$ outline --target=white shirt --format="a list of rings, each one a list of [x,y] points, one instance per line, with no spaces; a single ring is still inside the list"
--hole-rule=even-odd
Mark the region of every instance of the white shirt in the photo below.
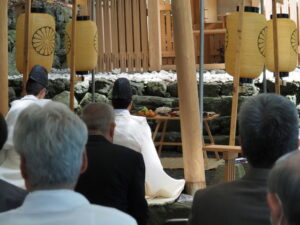
[[[18,154],[15,150],[13,144],[13,134],[15,125],[18,118],[21,112],[27,107],[31,104],[37,104],[43,106],[52,100],[43,99],[39,99],[33,95],[27,95],[20,99],[21,100],[16,100],[11,103],[11,107],[6,117],[6,121],[8,128],[8,137],[6,142],[3,147],[3,148],[0,152],[0,178],[10,183],[20,187],[24,189],[24,182],[19,170],[20,164],[20,159]]]
[[[16,209],[5,212],[0,214],[0,223],[4,225],[79,225],[136,225],[135,220],[130,216],[116,209],[97,205],[90,204],[84,196],[71,190],[45,190],[41,191],[35,191],[27,195],[22,206]]]
[[[145,177],[145,184],[146,196],[153,198],[158,197],[173,198],[177,198],[183,190],[185,182],[183,179],[179,180],[174,179],[165,173],[162,166],[152,139],[151,129],[150,128],[145,117],[137,116],[131,116],[128,110],[115,110],[115,118],[116,126],[113,141],[115,143],[132,149],[142,154],[144,159],[145,165],[146,176]]]

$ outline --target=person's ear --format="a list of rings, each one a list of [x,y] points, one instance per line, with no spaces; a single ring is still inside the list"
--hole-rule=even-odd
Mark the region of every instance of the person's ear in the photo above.
[[[23,177],[25,184],[26,189],[29,191],[30,191],[29,177],[28,174],[26,165],[26,161],[25,157],[21,154],[20,155],[20,168],[21,176]]]
[[[113,141],[114,133],[116,125],[116,123],[114,122],[112,123],[111,123],[110,127],[109,134],[111,141],[112,143]]]
[[[82,157],[82,163],[80,171],[80,174],[84,173],[87,169],[88,165],[88,160],[86,150],[84,150]]]
[[[273,222],[274,221],[276,225],[282,218],[282,213],[283,213],[281,204],[280,203],[278,198],[275,193],[268,193],[267,196],[267,200],[269,208],[271,212],[271,217]]]

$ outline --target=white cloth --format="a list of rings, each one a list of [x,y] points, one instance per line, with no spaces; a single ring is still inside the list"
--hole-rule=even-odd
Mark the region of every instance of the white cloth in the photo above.
[[[99,225],[136,225],[135,220],[130,216],[116,209],[97,205],[90,204],[84,196],[71,190],[44,190],[42,191],[35,191],[27,195],[22,206],[16,209],[5,212],[0,214],[0,220],[2,225],[48,225]]]
[[[146,177],[145,178],[145,184],[146,196],[153,198],[158,197],[173,198],[177,198],[183,190],[185,182],[183,179],[177,180],[173,178],[166,174],[163,168],[157,153],[156,149],[152,140],[152,136],[150,128],[145,117],[135,116],[130,115],[129,110],[115,110],[115,118],[116,126],[113,141],[116,144],[122,145],[141,153],[143,156],[145,164]]]
[[[13,134],[15,125],[20,113],[27,107],[31,104],[37,104],[43,106],[51,100],[39,99],[32,95],[27,95],[20,99],[21,100],[16,100],[11,103],[11,107],[6,117],[6,121],[8,128],[8,137],[6,142],[3,147],[3,148],[0,152],[0,178],[6,181],[19,187],[24,188],[24,182],[21,176],[19,166],[20,168],[20,159],[18,154],[15,150],[13,144]]]

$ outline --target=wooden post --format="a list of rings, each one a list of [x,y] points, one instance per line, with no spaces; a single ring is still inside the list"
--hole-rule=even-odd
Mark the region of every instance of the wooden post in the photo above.
[[[194,194],[198,188],[205,188],[206,185],[205,180],[205,176],[203,155],[202,146],[202,140],[200,128],[200,117],[198,97],[196,74],[194,46],[190,1],[174,0],[172,2],[172,8],[174,23],[174,35],[176,59],[177,78],[178,82],[179,101],[181,116],[181,132],[183,148],[184,172],[188,194]]]
[[[31,22],[30,18],[31,10],[31,0],[26,0],[25,3],[25,14],[24,33],[24,54],[23,75],[23,85],[22,94],[23,96],[26,95],[26,84],[28,79],[29,71],[29,62],[30,58],[29,53],[30,40]]]
[[[76,73],[75,66],[75,56],[76,50],[75,52],[76,34],[76,28],[77,10],[77,0],[73,0],[72,15],[72,24],[71,43],[71,54],[70,58],[71,62],[70,75],[70,97],[69,106],[72,111],[74,110],[74,86]]]
[[[0,0],[0,53],[1,57],[0,64],[0,112],[4,115],[6,115],[8,111],[8,50],[7,52],[8,46],[8,24],[7,13],[8,1],[6,0]]]
[[[278,62],[279,64],[278,51],[278,38],[277,21],[277,13],[276,4],[276,0],[272,0],[272,7],[273,25],[273,38],[274,54],[274,58],[275,76],[275,92],[276,94],[280,94],[280,80],[279,71],[279,67]]]
[[[152,0],[148,1],[148,20],[149,32],[150,30],[149,34],[149,58],[150,70],[153,71],[157,71],[161,70],[162,60],[161,39],[160,18],[160,0]]]
[[[239,7],[239,19],[237,31],[236,44],[235,70],[234,79],[233,90],[232,105],[231,112],[230,135],[229,146],[235,146],[236,134],[237,117],[238,109],[239,86],[240,72],[240,56],[242,36],[243,22],[245,2],[244,0],[240,0]],[[224,153],[225,165],[224,173],[224,177],[225,181],[230,181],[235,179],[235,159],[238,155],[236,153],[232,153],[226,152],[228,153]]]

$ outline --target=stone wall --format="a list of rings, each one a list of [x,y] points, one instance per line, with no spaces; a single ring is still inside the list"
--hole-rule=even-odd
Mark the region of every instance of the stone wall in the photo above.
[[[204,110],[219,113],[220,117],[208,122],[217,144],[228,144],[228,140],[230,121],[232,94],[232,82],[212,82],[204,84]],[[137,82],[131,81],[134,95],[133,100],[133,111],[142,106],[145,106],[154,110],[158,107],[164,106],[175,107],[179,106],[177,87],[177,82],[168,82],[164,81],[156,82]],[[47,97],[68,104],[69,100],[69,93],[70,83],[68,79],[59,78],[54,80],[49,80],[49,84]],[[75,90],[75,107],[77,112],[92,100],[91,87],[92,89],[91,81],[85,80],[85,81],[76,83]],[[111,96],[113,81],[101,78],[96,80],[95,87],[96,92],[95,97],[96,102],[105,102],[109,103],[111,100]],[[22,82],[21,78],[11,78],[9,80],[9,92],[10,101],[20,98],[21,92]],[[263,84],[257,83],[256,85],[246,84],[240,94],[239,101],[239,106],[249,96],[257,93]],[[169,121],[167,140],[176,141],[180,141],[180,125],[178,121]],[[285,95],[296,95],[299,102],[300,82],[288,82],[286,86],[282,87],[282,93]],[[268,81],[268,90],[271,91],[274,89],[274,84]],[[148,121],[152,127],[154,127],[154,121]],[[206,141],[209,138],[205,137]],[[206,135],[205,129],[204,134]]]

